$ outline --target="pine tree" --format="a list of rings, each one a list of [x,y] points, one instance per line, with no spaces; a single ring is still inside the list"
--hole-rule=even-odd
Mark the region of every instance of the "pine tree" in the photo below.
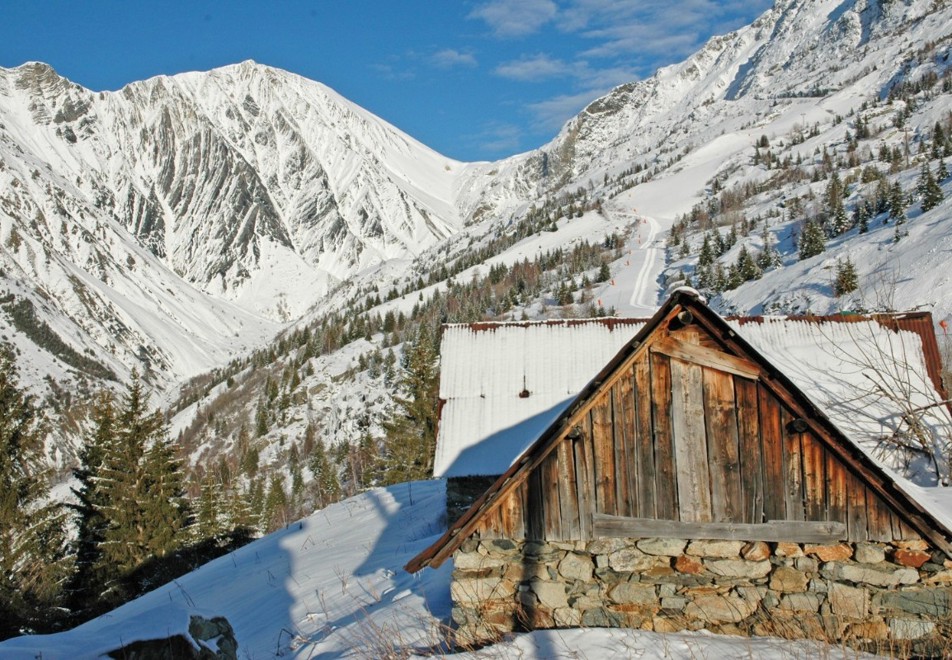
[[[309,458],[308,466],[312,474],[312,487],[316,493],[318,507],[322,508],[340,499],[340,485],[336,469],[329,459],[323,442],[317,442]]]
[[[895,181],[889,190],[888,204],[889,216],[895,221],[897,225],[903,224],[906,220],[904,194],[898,181]]]
[[[822,229],[818,223],[812,220],[807,220],[804,226],[799,243],[799,256],[800,260],[804,260],[822,253],[825,249],[825,237]]]
[[[105,503],[99,510],[106,522],[98,560],[94,568],[107,577],[108,589],[102,598],[106,604],[122,602],[134,594],[135,586],[129,583],[127,578],[148,559],[163,556],[179,547],[188,517],[181,472],[172,448],[166,438],[163,420],[158,411],[148,413],[148,399],[138,375],[134,372],[116,419],[116,428],[113,441],[107,444],[97,478]]]
[[[42,453],[42,437],[38,429],[40,421],[30,399],[21,392],[13,357],[7,350],[0,350],[0,639],[31,630],[49,631],[58,617],[56,608],[61,604],[61,585],[71,567],[66,560],[66,540],[62,531],[65,526],[65,512],[56,506],[43,504],[47,486],[45,470],[41,467]]]
[[[837,260],[836,273],[833,285],[834,295],[838,297],[854,292],[858,287],[858,278],[855,266],[848,256],[843,261]]]
[[[103,466],[116,434],[116,416],[114,395],[109,391],[104,389],[96,396],[91,413],[91,429],[86,435],[83,448],[80,454],[80,466],[72,472],[80,486],[72,490],[78,501],[74,508],[77,515],[77,537],[74,545],[76,569],[70,588],[73,609],[78,611],[95,604],[109,579],[110,571],[102,571],[105,567],[101,561],[101,550],[108,521],[101,513],[108,503],[108,494],[101,480]]]
[[[849,227],[849,220],[843,202],[843,198],[845,189],[836,171],[833,171],[826,189],[825,194],[826,213],[829,220],[833,235],[838,235],[846,231]]]
[[[927,212],[942,202],[944,198],[943,191],[933,175],[927,163],[924,163],[920,175],[920,179],[918,185],[920,189],[921,201],[921,208],[923,212]]]
[[[760,278],[762,273],[760,269],[745,245],[743,245],[739,253],[737,261],[737,269],[740,280],[744,282]]]
[[[226,532],[225,504],[221,485],[211,474],[207,474],[202,480],[200,494],[196,511],[195,524],[193,528],[193,539],[198,542],[208,539],[215,539]]]
[[[437,361],[436,339],[428,328],[422,325],[415,339],[405,349],[403,359],[403,374],[400,384],[401,395],[394,397],[398,407],[395,413],[384,425],[386,436],[384,447],[384,479],[386,483],[395,483],[432,477],[437,418],[437,395],[439,383],[439,373]]]
[[[265,532],[269,532],[286,525],[290,522],[289,502],[284,483],[284,475],[277,473],[272,473],[264,503],[264,509],[262,517],[262,527]]]

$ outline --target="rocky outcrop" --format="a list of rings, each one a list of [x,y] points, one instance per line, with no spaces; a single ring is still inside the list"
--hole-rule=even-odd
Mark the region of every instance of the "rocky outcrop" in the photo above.
[[[166,638],[138,641],[123,646],[108,653],[108,657],[125,660],[238,660],[238,646],[231,624],[223,617],[216,617],[209,619],[194,614],[190,619],[188,635],[180,634]]]

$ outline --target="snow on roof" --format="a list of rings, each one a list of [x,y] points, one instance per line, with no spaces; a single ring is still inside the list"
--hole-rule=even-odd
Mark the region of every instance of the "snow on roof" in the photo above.
[[[538,322],[446,326],[442,339],[440,397],[443,402],[435,454],[434,475],[440,477],[501,474],[530,446],[581,390],[644,325],[646,320],[592,319],[582,321]]]
[[[526,450],[647,321],[632,319],[598,319],[579,321],[462,325],[447,326],[443,335],[440,398],[444,401],[437,442],[434,473],[438,477],[501,474]],[[731,327],[809,397],[841,431],[880,463],[895,470],[901,466],[878,450],[880,438],[890,435],[902,425],[902,411],[942,401],[931,379],[921,335],[869,317],[763,317],[726,320]],[[934,427],[950,428],[952,421],[945,405],[928,408],[925,422]]]
[[[766,317],[754,319],[728,319],[727,323],[802,391],[830,420],[837,428],[880,464],[895,470],[902,467],[895,452],[883,451],[882,439],[898,431],[907,431],[902,414],[917,408],[925,408],[920,419],[938,437],[952,427],[949,408],[938,404],[944,399],[933,384],[922,336],[917,332],[892,324],[889,318],[853,317]],[[917,478],[917,470],[926,467],[913,465],[911,477]],[[932,332],[931,321],[926,321],[928,332]]]

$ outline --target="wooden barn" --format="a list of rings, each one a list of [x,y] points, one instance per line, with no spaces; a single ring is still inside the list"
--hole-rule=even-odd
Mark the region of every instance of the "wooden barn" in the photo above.
[[[493,370],[491,359],[509,360],[500,344],[491,355],[468,355],[469,379],[444,354],[443,412],[436,464],[439,475],[451,478],[502,473],[436,543],[406,565],[411,573],[454,557],[454,618],[461,640],[476,643],[517,627],[628,626],[664,631],[705,628],[721,632],[846,639],[862,643],[901,641],[925,650],[947,635],[952,603],[952,515],[922,489],[901,479],[874,452],[886,446],[948,440],[952,422],[939,374],[938,352],[929,315],[811,319],[722,319],[692,290],[679,290],[647,321],[566,324],[562,331],[602,333],[602,341],[580,339],[571,351],[562,343],[550,354],[536,337],[521,352],[546,356],[501,379],[476,374]],[[892,467],[930,468],[914,450],[891,453]],[[587,355],[572,368],[572,361],[595,345],[612,356]],[[453,397],[455,381],[470,387]],[[468,438],[454,446],[454,429]]]

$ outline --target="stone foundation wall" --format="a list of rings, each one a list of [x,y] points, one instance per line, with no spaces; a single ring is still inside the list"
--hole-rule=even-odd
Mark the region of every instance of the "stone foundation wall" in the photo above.
[[[717,633],[823,639],[868,648],[889,647],[907,653],[926,654],[952,650],[952,561],[918,541],[822,545],[728,541],[689,541],[673,539],[609,539],[581,542],[515,542],[507,540],[466,541],[456,555],[451,593],[458,643],[477,646],[515,629],[566,627],[630,627],[661,632],[706,629]]]

